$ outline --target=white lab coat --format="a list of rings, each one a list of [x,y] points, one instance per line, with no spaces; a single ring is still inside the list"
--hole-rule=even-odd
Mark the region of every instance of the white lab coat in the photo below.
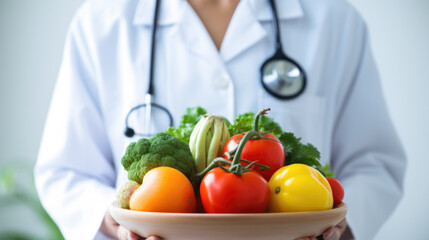
[[[378,73],[371,53],[367,28],[358,13],[343,0],[277,0],[280,23],[281,37],[286,53],[302,65],[308,75],[308,85],[303,94],[294,100],[280,101],[263,90],[260,83],[260,66],[275,50],[272,16],[266,0],[242,0],[236,9],[219,51],[215,47],[202,23],[186,0],[164,0],[161,9],[157,41],[154,101],[168,108],[172,112],[176,125],[187,107],[202,106],[212,113],[224,115],[231,120],[238,114],[270,107],[269,116],[275,118],[285,131],[293,132],[307,142],[314,144],[321,151],[322,163],[329,162],[346,189],[345,201],[349,207],[347,221],[356,239],[371,239],[396,206],[401,196],[405,162],[405,156],[388,114],[382,94]],[[114,201],[115,187],[126,179],[126,174],[119,161],[131,139],[124,136],[125,116],[131,108],[143,102],[148,80],[151,26],[154,0],[124,0],[120,1],[90,0],[83,4],[72,21],[67,37],[63,60],[49,113],[35,170],[36,184],[43,205],[56,222],[67,239],[104,239],[98,230],[110,203]],[[144,125],[143,114],[135,113],[130,118],[130,125],[138,130]],[[153,128],[154,132],[164,130],[163,117],[155,113],[158,119]]]

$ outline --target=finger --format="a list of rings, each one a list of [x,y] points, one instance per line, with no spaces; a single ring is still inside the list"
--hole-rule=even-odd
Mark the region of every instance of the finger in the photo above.
[[[342,235],[345,231],[347,227],[347,222],[345,218],[335,227],[338,227],[340,231],[340,232]]]
[[[151,236],[147,238],[145,239],[147,240],[161,240],[161,238],[155,236]]]
[[[337,227],[332,227],[327,230],[327,231],[323,233],[323,239],[326,240],[339,240],[341,235],[340,229]]]
[[[119,240],[138,240],[139,238],[140,237],[136,234],[128,230],[122,226],[119,226],[118,231],[118,232],[117,236]]]
[[[322,235],[324,240],[339,240],[341,236],[344,232],[347,227],[347,222],[345,218],[342,221],[335,226],[330,228],[323,233],[323,235]]]
[[[128,232],[129,232],[128,230],[121,226],[119,226],[117,233],[117,238],[120,240],[127,240],[128,236]]]
[[[129,240],[133,239],[131,240],[136,240],[140,239],[140,236],[133,232],[129,231],[128,232],[128,238]]]

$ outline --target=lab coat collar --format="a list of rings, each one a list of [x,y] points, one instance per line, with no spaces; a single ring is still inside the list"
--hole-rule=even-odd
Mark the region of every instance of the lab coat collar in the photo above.
[[[163,0],[161,3],[160,15],[158,21],[159,25],[168,25],[174,23],[180,19],[179,7],[182,2],[187,0]],[[278,11],[278,16],[280,20],[302,17],[303,15],[303,11],[299,0],[277,0],[276,3]],[[154,12],[155,0],[139,0],[134,17],[134,24],[139,25],[141,24],[146,25],[152,25]],[[268,21],[272,20],[272,15],[267,0],[240,0],[243,2],[248,1],[251,10],[259,21]]]
[[[179,16],[179,6],[183,0],[162,0],[160,8],[160,12],[158,20],[158,24],[162,26],[165,25],[169,25],[174,23],[178,20]],[[155,0],[139,0],[134,17],[134,25],[152,25],[154,16],[155,6]]]
[[[215,61],[220,63],[227,62],[266,37],[267,33],[261,23],[264,21],[271,21],[273,17],[267,0],[241,0],[232,18],[229,26],[222,42],[221,48],[219,53],[204,26],[195,12],[186,0],[162,0],[159,19],[159,26],[171,25],[177,23],[178,33],[192,52],[212,62]],[[276,0],[279,20],[284,20],[303,16],[303,12],[299,0]],[[139,0],[134,20],[135,25],[141,24],[151,26],[153,21],[154,9],[155,0]]]
[[[279,20],[283,20],[296,18],[303,17],[304,13],[301,5],[300,0],[279,0],[275,1],[277,9],[277,13]],[[270,6],[269,5],[268,0],[248,0],[251,7],[254,11],[258,20],[261,21],[272,21],[273,17]]]

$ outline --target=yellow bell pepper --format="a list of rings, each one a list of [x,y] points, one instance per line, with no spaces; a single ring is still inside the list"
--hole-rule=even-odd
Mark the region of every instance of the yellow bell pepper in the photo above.
[[[295,212],[312,211],[327,210],[333,208],[333,198],[332,191],[328,182],[324,176],[316,169],[307,165],[301,164],[292,164],[281,168],[274,173],[269,182],[269,186],[271,191],[271,198],[268,212]]]

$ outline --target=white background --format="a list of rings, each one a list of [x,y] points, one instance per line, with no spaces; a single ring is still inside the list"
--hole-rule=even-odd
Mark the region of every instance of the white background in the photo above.
[[[429,0],[392,0],[388,1],[376,0],[350,0],[362,14],[369,26],[375,57],[378,64],[383,82],[384,91],[392,118],[406,149],[409,160],[405,182],[405,195],[399,206],[377,235],[376,239],[429,239],[429,186],[428,176],[429,126]],[[62,53],[67,27],[75,11],[84,0],[0,0],[0,7],[0,167],[11,162],[24,162],[32,166],[35,161],[44,124]],[[24,207],[17,207],[0,214],[0,229],[15,229],[41,236],[45,234],[34,214]]]

